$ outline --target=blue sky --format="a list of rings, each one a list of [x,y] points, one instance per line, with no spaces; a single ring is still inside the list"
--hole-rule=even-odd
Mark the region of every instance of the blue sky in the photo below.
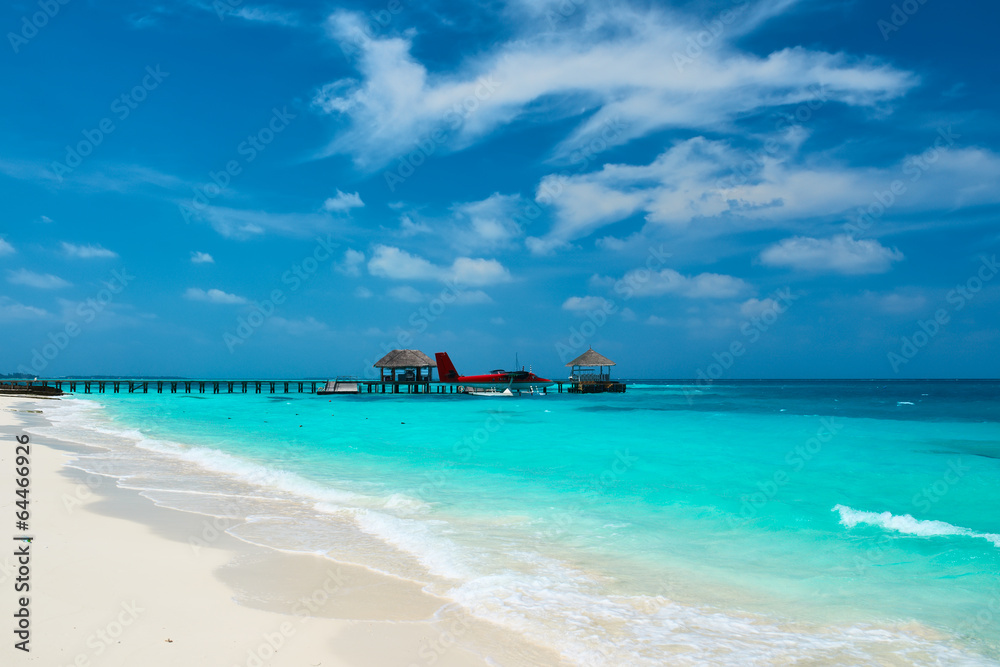
[[[520,361],[551,377],[564,377],[564,363],[590,346],[617,361],[619,376],[689,378],[830,377],[996,377],[1000,372],[1000,281],[994,259],[1000,245],[1000,132],[995,35],[1000,9],[995,3],[708,0],[671,3],[521,0],[475,4],[392,0],[367,4],[210,2],[42,2],[5,4],[0,137],[0,371],[30,370],[41,375],[327,376],[365,373],[384,351],[397,347],[449,352],[461,372],[479,372]]]

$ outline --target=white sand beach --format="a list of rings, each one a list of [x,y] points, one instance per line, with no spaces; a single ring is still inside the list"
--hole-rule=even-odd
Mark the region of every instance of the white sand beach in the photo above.
[[[202,534],[205,516],[158,507],[135,491],[119,488],[112,478],[90,475],[65,465],[81,447],[40,436],[30,436],[30,593],[15,593],[17,542],[8,539],[0,561],[0,613],[6,620],[0,664],[55,666],[296,666],[458,666],[562,664],[559,657],[506,630],[469,618],[448,600],[426,593],[415,583],[312,555],[284,553],[244,543],[222,532],[205,546],[192,547],[190,537]],[[15,529],[15,437],[43,421],[48,400],[6,397],[0,399],[0,514],[7,523],[7,535],[20,535]],[[12,620],[21,595],[30,598],[30,653],[17,650]]]

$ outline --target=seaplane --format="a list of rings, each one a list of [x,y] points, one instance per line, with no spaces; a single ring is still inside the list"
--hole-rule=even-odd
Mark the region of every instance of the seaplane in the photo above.
[[[437,352],[435,356],[439,380],[442,383],[458,385],[458,392],[479,396],[511,396],[525,392],[534,394],[555,383],[523,369],[514,371],[494,370],[487,374],[467,376],[460,375],[446,352]]]

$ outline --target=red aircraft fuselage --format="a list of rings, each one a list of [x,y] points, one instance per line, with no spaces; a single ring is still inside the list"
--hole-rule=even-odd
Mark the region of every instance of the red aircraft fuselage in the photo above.
[[[553,381],[540,377],[528,371],[509,371],[497,370],[487,374],[468,376],[459,375],[447,353],[439,352],[435,354],[439,379],[443,383],[458,384],[478,388],[502,390],[508,387],[515,390],[546,387],[552,385]]]

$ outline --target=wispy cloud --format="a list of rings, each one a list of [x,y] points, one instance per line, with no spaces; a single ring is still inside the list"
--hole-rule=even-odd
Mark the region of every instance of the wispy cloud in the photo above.
[[[49,317],[49,313],[42,309],[35,307],[22,304],[6,296],[0,296],[0,321],[43,319]]]
[[[184,294],[186,299],[217,304],[244,304],[248,302],[246,298],[217,289],[213,288],[206,291],[200,288],[188,288]]]
[[[61,247],[64,254],[70,257],[86,259],[113,258],[118,257],[118,254],[98,244],[78,245],[66,242],[62,242]]]
[[[838,235],[827,239],[819,239],[807,237],[796,237],[785,239],[765,249],[760,256],[761,262],[768,266],[784,267],[810,272],[828,272],[852,275],[864,274],[883,273],[890,269],[893,263],[903,260],[903,253],[894,248],[889,250],[874,239],[855,239],[847,235]]]
[[[194,215],[207,222],[217,232],[224,237],[239,240],[244,240],[261,237],[270,234],[298,238],[309,237],[321,232],[328,232],[343,228],[344,223],[327,213],[275,213],[262,210],[248,210],[213,206],[209,206]]]
[[[16,253],[15,247],[1,237],[0,239],[0,256],[12,254]]]
[[[413,56],[412,37],[368,37],[362,15],[339,11],[330,16],[329,33],[349,51],[356,50],[360,80],[345,78],[326,85],[314,98],[315,107],[346,121],[325,152],[350,154],[360,168],[376,169],[429,136],[442,151],[466,147],[523,116],[552,121],[587,114],[556,151],[565,155],[599,137],[609,122],[618,119],[625,128],[612,141],[618,145],[667,127],[723,130],[740,115],[815,99],[820,94],[828,100],[856,106],[870,106],[897,98],[918,83],[915,76],[874,60],[796,48],[780,50],[763,57],[736,50],[723,35],[717,49],[707,50],[684,69],[667,64],[651,68],[648,63],[673,63],[673,53],[684,53],[693,34],[702,29],[692,17],[662,10],[639,11],[619,7],[590,9],[586,19],[557,31],[521,34],[449,72],[432,72]]]
[[[59,289],[71,286],[71,283],[59,277],[52,274],[41,274],[26,269],[8,270],[8,282],[12,284],[22,285],[39,289]]]

